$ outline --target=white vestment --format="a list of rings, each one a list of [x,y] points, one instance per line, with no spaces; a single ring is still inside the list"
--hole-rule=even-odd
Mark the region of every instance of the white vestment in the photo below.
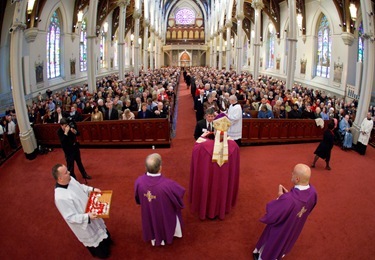
[[[373,129],[373,119],[369,120],[366,118],[365,117],[361,124],[360,131],[360,133],[358,141],[362,143],[364,145],[368,145],[368,144],[372,129]],[[364,132],[366,133],[361,133]]]
[[[237,140],[242,138],[242,108],[240,104],[234,104],[236,105],[231,104],[228,110],[227,116],[231,123],[231,125],[228,131],[228,136],[230,136],[233,140]]]
[[[88,213],[85,212],[89,194],[94,188],[81,184],[72,177],[67,189],[59,187],[55,188],[55,204],[66,222],[69,226],[80,242],[89,247],[97,247],[99,243],[108,237],[104,221],[100,218],[90,220],[90,225]]]

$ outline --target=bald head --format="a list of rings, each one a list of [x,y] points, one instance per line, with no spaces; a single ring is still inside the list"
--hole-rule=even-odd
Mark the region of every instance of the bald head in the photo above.
[[[145,164],[146,168],[149,173],[159,173],[161,168],[162,160],[161,155],[157,153],[153,153],[153,154],[148,155],[146,159]]]
[[[311,171],[310,167],[305,164],[298,164],[294,167],[292,175],[292,182],[296,185],[303,185],[305,186],[309,184],[310,179],[311,175]]]

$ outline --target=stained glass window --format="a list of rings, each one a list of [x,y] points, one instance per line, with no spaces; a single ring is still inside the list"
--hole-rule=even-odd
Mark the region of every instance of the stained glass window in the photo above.
[[[270,25],[269,34],[268,51],[268,68],[272,68],[274,67],[275,51],[275,30],[273,26],[274,25]]]
[[[59,77],[61,73],[60,66],[60,22],[59,17],[57,12],[55,11],[51,17],[48,31],[47,36],[47,75],[48,79]]]
[[[319,25],[318,31],[317,52],[317,56],[316,63],[317,61],[316,72],[316,76],[318,76],[328,78],[330,77],[330,71],[331,49],[331,39],[330,34],[329,23],[325,15],[323,15],[320,20]]]
[[[364,44],[363,33],[364,35],[363,26],[363,22],[361,22],[359,26],[358,33],[358,56],[357,61],[359,62],[363,62],[364,48]]]
[[[86,20],[83,20],[82,22],[80,34],[80,47],[79,51],[80,61],[80,71],[87,71],[87,27]]]
[[[100,68],[104,68],[105,56],[105,36],[106,35],[102,34],[100,40]]]
[[[178,11],[175,16],[176,24],[194,24],[195,22],[195,14],[192,10],[184,8]]]

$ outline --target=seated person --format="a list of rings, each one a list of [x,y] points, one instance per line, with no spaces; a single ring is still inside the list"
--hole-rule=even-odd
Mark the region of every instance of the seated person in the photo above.
[[[288,114],[288,118],[291,119],[297,119],[301,118],[301,112],[300,112],[297,104],[293,104],[293,108],[292,109]]]
[[[267,119],[267,118],[269,119],[274,118],[273,112],[272,111],[268,109],[267,105],[263,104],[261,107],[261,109],[258,113],[258,118],[263,118]]]
[[[154,116],[153,112],[147,109],[147,103],[142,103],[141,108],[140,112],[139,110],[138,113],[137,118],[140,119],[142,119],[153,118]]]
[[[134,113],[129,110],[131,109],[125,109],[123,114],[122,115],[122,120],[131,120],[135,119],[135,117]]]
[[[304,119],[315,119],[316,117],[314,113],[314,111],[312,111],[311,106],[310,104],[307,104],[301,115],[301,118]]]
[[[158,105],[157,106],[153,108],[154,117],[157,118],[167,118],[168,116],[168,112],[166,107],[165,109],[163,102],[158,102]]]
[[[245,107],[244,105],[243,111],[242,118],[251,118],[250,107]]]

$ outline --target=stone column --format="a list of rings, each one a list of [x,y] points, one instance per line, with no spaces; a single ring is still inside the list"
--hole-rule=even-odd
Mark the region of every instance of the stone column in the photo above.
[[[262,1],[263,0],[253,0],[252,5],[255,11],[255,26],[254,30],[255,34],[254,41],[254,73],[253,77],[256,81],[259,75],[260,52],[260,48],[261,44],[260,39],[261,11],[263,9],[264,5]]]
[[[366,56],[363,61],[363,70],[361,86],[360,91],[360,97],[358,102],[358,106],[355,119],[352,130],[353,136],[353,141],[356,145],[359,135],[360,126],[364,118],[366,117],[370,103],[373,83],[374,79],[375,56],[374,31],[373,18],[374,11],[370,0],[360,0],[361,12],[363,14],[373,14],[371,15],[362,15],[363,22],[364,34],[364,48],[366,51]]]
[[[10,69],[13,100],[17,118],[17,122],[20,133],[20,138],[22,147],[25,154],[26,158],[31,160],[36,158],[37,152],[37,144],[33,130],[30,125],[28,114],[26,109],[26,105],[24,89],[24,84],[22,70],[23,72],[22,62],[24,35],[26,17],[25,18],[27,1],[21,1],[16,3],[10,35]]]
[[[140,24],[140,20],[141,14],[139,10],[135,10],[133,16],[135,24],[134,35],[134,42],[133,40],[134,48],[134,73],[135,77],[138,77],[139,75],[140,54],[139,39]]]
[[[222,61],[223,55],[223,28],[220,28],[219,33],[219,63],[218,68],[220,71],[223,67]]]
[[[154,32],[154,28],[155,27],[151,26],[150,31],[151,31],[150,38],[150,69],[153,70],[155,69],[154,64],[154,43],[155,37]]]
[[[214,51],[213,58],[213,68],[216,69],[217,69],[218,65],[217,60],[217,38],[218,34],[219,33],[215,32],[213,40],[213,53]]]
[[[287,75],[286,82],[286,87],[287,89],[291,89],[294,83],[295,68],[296,58],[296,52],[297,36],[296,15],[296,0],[289,0],[289,7],[288,9],[289,19],[288,40],[287,38],[288,50],[287,69],[286,73]]]
[[[125,49],[125,30],[126,12],[126,8],[130,1],[128,0],[119,0],[118,3],[120,7],[119,20],[119,38],[118,47],[119,53],[118,57],[119,71],[119,79],[121,82],[124,78],[125,71],[124,67]]]
[[[230,40],[231,36],[231,31],[232,23],[227,21],[225,25],[226,27],[226,37],[227,41],[226,50],[226,71],[230,71],[231,67],[231,44]]]
[[[243,60],[242,56],[243,57],[242,53],[243,49],[243,33],[242,24],[244,17],[242,10],[241,10],[237,16],[237,53],[236,51],[237,60],[236,73],[239,74],[240,74],[242,69],[243,63],[242,65]]]
[[[143,48],[143,54],[144,52],[143,59],[143,71],[146,72],[149,66],[148,65],[148,30],[149,22],[150,21],[146,20],[144,22],[144,31]]]
[[[88,88],[89,92],[93,93],[96,88],[96,68],[97,62],[95,56],[95,39],[97,38],[96,31],[96,24],[97,12],[98,0],[92,0],[89,4],[88,16],[87,33],[87,72]]]
[[[156,30],[155,33],[155,58],[154,56],[155,64],[155,69],[159,69],[160,68],[159,65],[159,44],[160,46],[159,39],[159,34]]]

